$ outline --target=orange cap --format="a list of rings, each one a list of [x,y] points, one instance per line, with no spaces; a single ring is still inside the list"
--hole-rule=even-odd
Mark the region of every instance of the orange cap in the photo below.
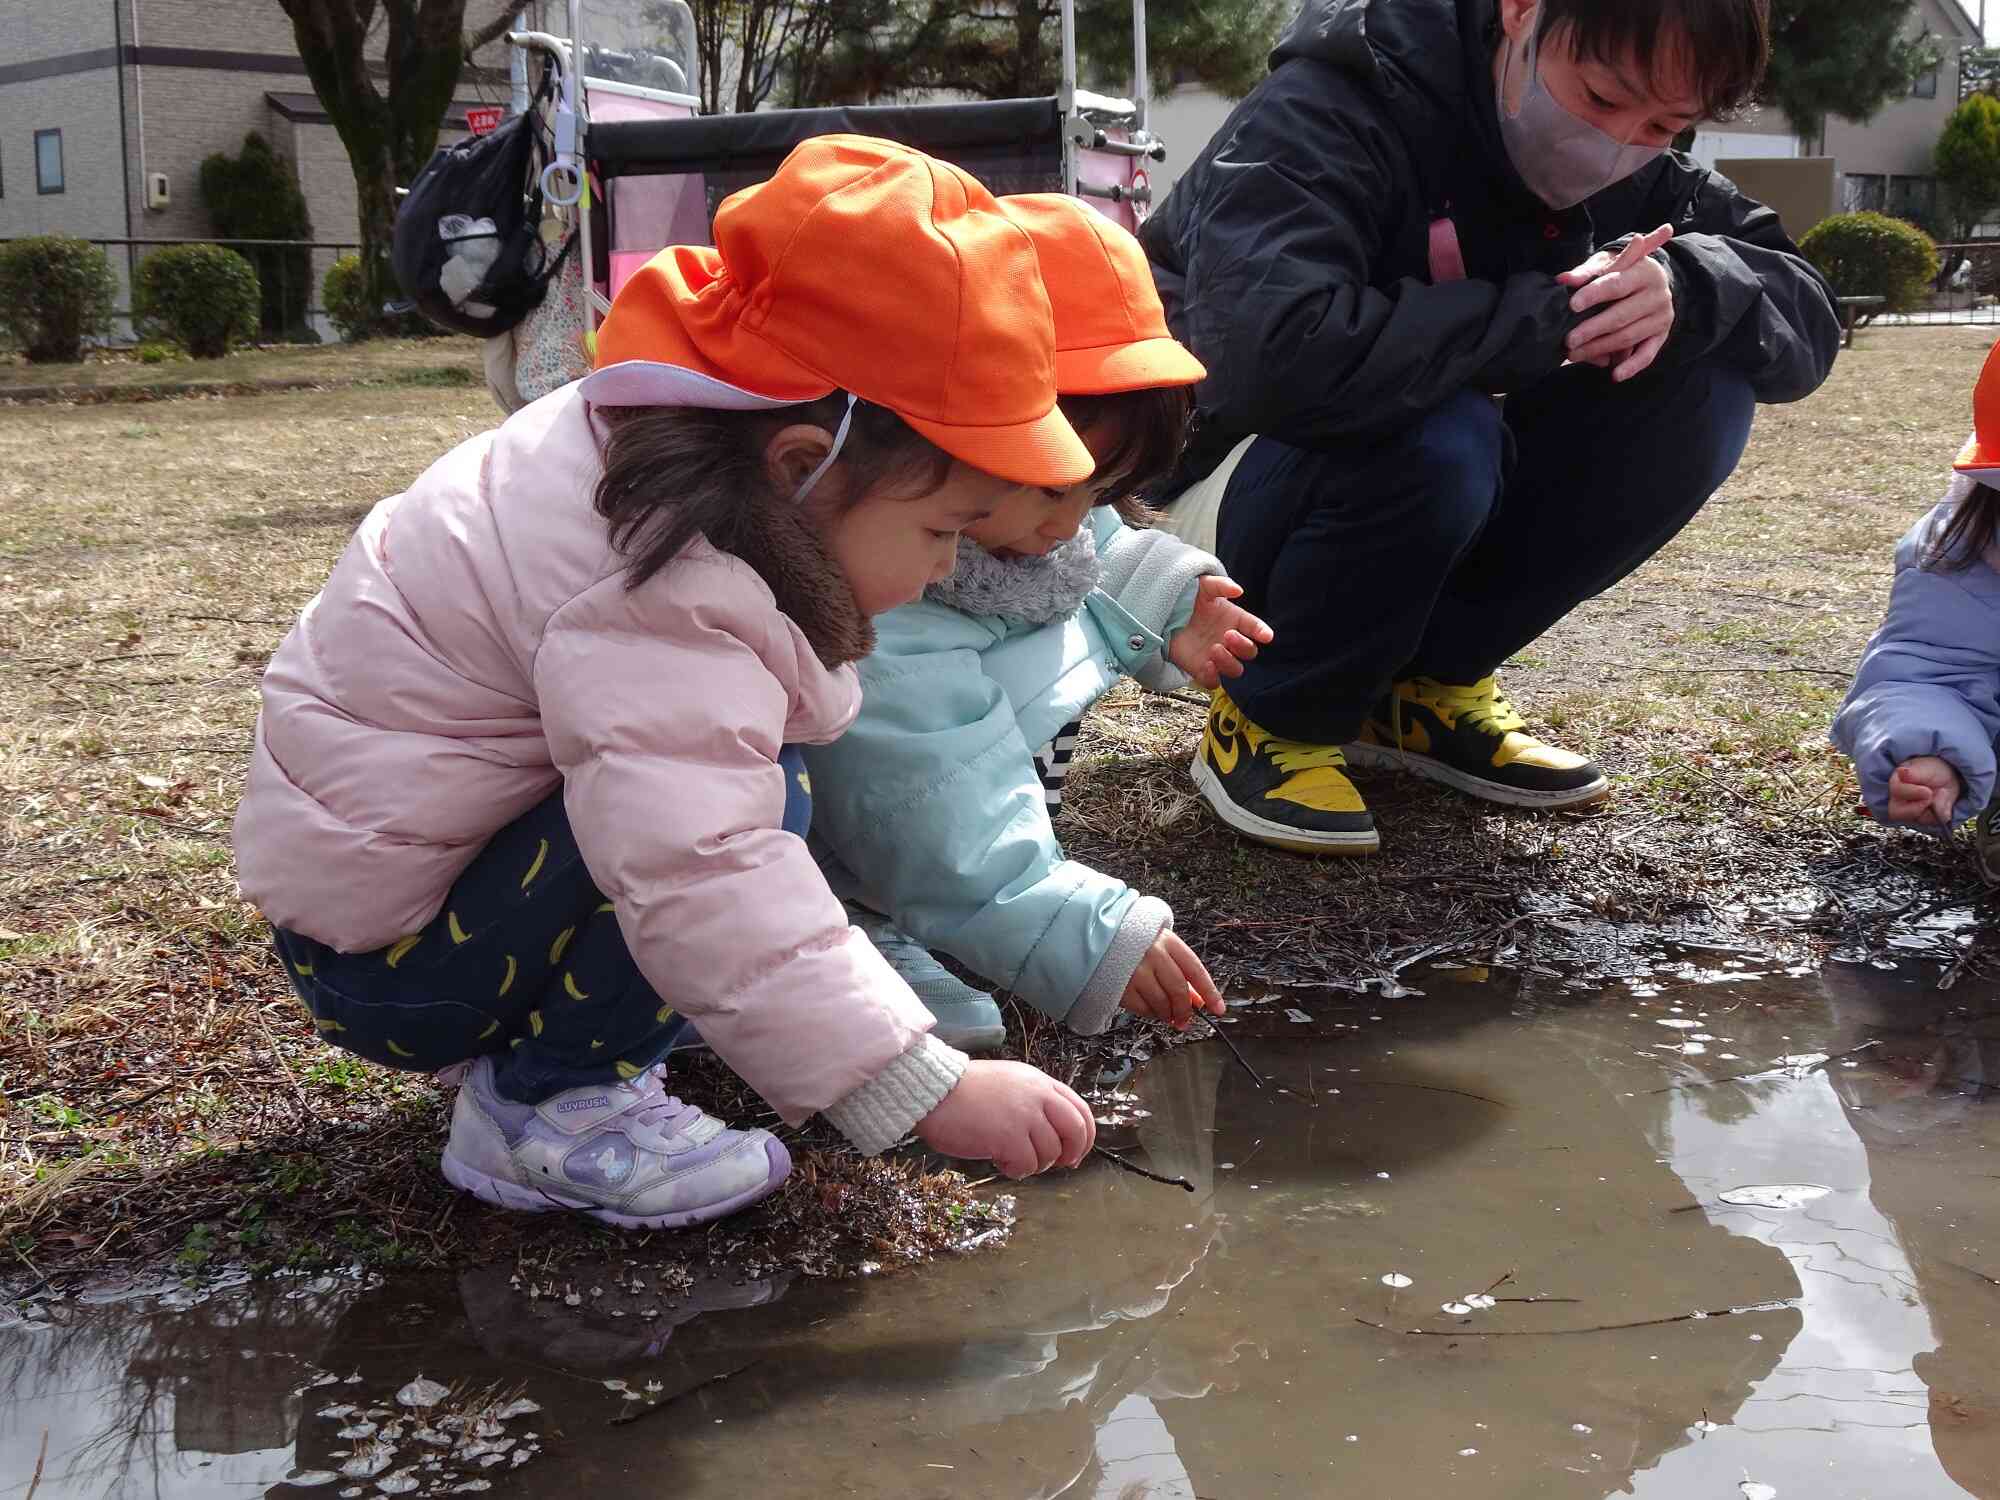
[[[817,399],[838,388],[891,410],[946,452],[982,470],[1017,483],[1051,487],[1076,483],[1093,471],[1091,454],[1055,406],[1053,320],[1033,246],[974,177],[912,149],[864,136],[817,136],[794,149],[771,179],[729,196],[715,216],[716,248],[668,247],[621,288],[596,338],[597,369],[584,394],[601,405],[689,402],[689,370],[715,398],[698,404],[775,406]]]
[[[1077,198],[1059,194],[1021,194],[1001,198],[999,207],[1033,239],[1054,311],[1056,340],[1055,387],[1063,395],[1101,395],[1148,388],[1192,385],[1207,377],[1205,367],[1170,334],[1145,253],[1134,237]]]
[[[1973,402],[1974,414],[1974,435],[1960,452],[1954,466],[1957,471],[1973,474],[1991,482],[2000,483],[2000,343],[1996,343],[1989,352],[1975,387]]]

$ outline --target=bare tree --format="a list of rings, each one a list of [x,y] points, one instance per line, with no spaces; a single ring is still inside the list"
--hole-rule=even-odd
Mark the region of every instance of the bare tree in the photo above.
[[[347,150],[357,189],[362,268],[369,307],[380,308],[395,290],[389,260],[398,186],[406,186],[430,158],[469,53],[503,33],[517,5],[506,6],[467,37],[464,30],[467,0],[277,0],[292,23],[297,46],[317,96]],[[373,55],[381,31],[379,62]]]

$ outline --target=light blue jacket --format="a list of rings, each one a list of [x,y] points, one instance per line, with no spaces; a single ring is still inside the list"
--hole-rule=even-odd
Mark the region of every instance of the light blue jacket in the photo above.
[[[1990,555],[1961,570],[1923,568],[1929,539],[1942,529],[1959,500],[1972,491],[1973,482],[1960,477],[1944,501],[1900,541],[1888,614],[1864,653],[1854,683],[1832,726],[1831,741],[1854,760],[1867,807],[1886,822],[1889,780],[1896,767],[1914,756],[1933,755],[1947,760],[1958,772],[1965,789],[1952,814],[1955,825],[1976,816],[1991,801],[1996,781],[1995,737],[2000,734],[2000,580]]]
[[[1188,681],[1163,655],[1167,639],[1191,617],[1199,577],[1222,570],[1216,559],[1161,531],[1126,529],[1108,507],[1090,513],[1102,575],[1075,613],[1047,624],[963,612],[927,598],[877,619],[878,647],[860,666],[864,701],[856,723],[834,744],[805,750],[814,792],[814,841],[844,867],[832,877],[913,936],[1087,1035],[1106,1028],[1140,959],[1173,916],[1163,901],[1138,894],[1118,879],[1064,858],[1052,827],[1033,753],[1127,675],[1158,692]]]

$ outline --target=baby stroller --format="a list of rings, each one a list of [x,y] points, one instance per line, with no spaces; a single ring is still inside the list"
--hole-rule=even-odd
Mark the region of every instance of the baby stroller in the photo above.
[[[1106,98],[1077,88],[1074,0],[1062,0],[1061,88],[1049,97],[992,101],[771,110],[701,116],[694,18],[685,0],[650,0],[639,23],[604,0],[567,0],[568,37],[537,30],[508,33],[508,42],[539,59],[551,86],[534,94],[546,120],[542,196],[563,223],[574,265],[512,339],[516,361],[537,367],[518,382],[518,399],[530,399],[563,382],[536,349],[556,351],[569,379],[587,370],[590,337],[623,283],[665,245],[711,242],[712,215],[729,193],[770,176],[793,147],[816,134],[852,132],[896,140],[962,166],[997,194],[1032,191],[1073,192],[1129,230],[1143,222],[1153,200],[1146,165],[1164,159],[1164,146],[1147,131],[1145,0],[1133,0],[1135,99]]]

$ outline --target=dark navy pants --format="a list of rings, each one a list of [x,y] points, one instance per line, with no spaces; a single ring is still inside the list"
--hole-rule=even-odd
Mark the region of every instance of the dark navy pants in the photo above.
[[[372,954],[344,955],[297,933],[277,929],[274,943],[323,1040],[388,1067],[432,1071],[488,1053],[496,1054],[496,1088],[517,1101],[534,1104],[562,1090],[634,1077],[695,1037],[691,1027],[642,975],[625,942],[612,905],[594,885],[577,846],[558,791],[495,835],[453,886],[444,908],[426,928]],[[787,746],[778,761],[786,773],[785,829],[803,838],[810,824],[810,787],[799,750]]]
[[[1748,440],[1754,402],[1745,379],[1712,363],[1694,363],[1615,384],[1596,368],[1567,368],[1501,404],[1480,393],[1461,392],[1403,431],[1312,451],[1261,438],[1245,454],[1226,489],[1218,517],[1217,553],[1246,594],[1241,603],[1271,624],[1276,636],[1229,686],[1230,695],[1256,724],[1281,736],[1328,744],[1348,741],[1393,681],[1420,674],[1457,685],[1477,682],[1571,611],[1626,576],[1676,536],[1734,469]]]

